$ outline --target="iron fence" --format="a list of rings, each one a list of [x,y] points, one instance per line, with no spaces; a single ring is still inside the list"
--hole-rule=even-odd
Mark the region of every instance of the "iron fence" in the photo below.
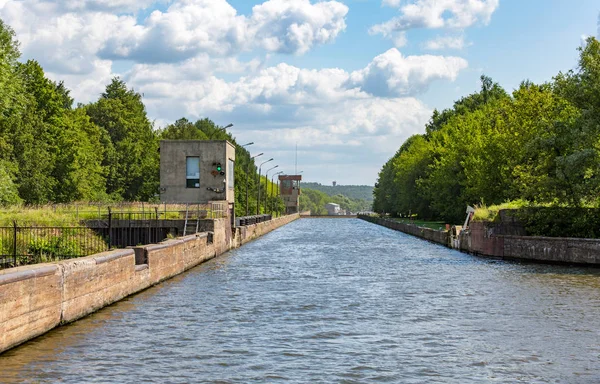
[[[186,212],[190,215],[199,215],[204,218],[214,219],[228,217],[228,204],[224,202],[212,202],[207,204],[191,203],[162,203],[158,204],[140,203],[113,203],[109,204],[103,203],[61,204],[56,204],[41,206],[30,206],[26,209],[33,210],[38,210],[52,212],[56,214],[60,214],[78,221],[83,220],[107,220],[109,213],[113,213],[121,217],[115,216],[115,218],[135,217],[135,219],[172,219],[185,218]]]
[[[16,267],[26,265],[49,262],[87,256],[109,250],[109,246],[106,240],[87,227],[46,227],[18,226],[16,222],[12,226],[0,227],[0,269]]]
[[[272,215],[266,214],[260,214],[262,215],[257,215],[238,217],[236,219],[236,227],[256,224],[272,220]]]
[[[54,221],[45,222],[37,219],[35,224],[24,224],[13,221],[12,225],[0,224],[0,269],[88,256],[115,248],[120,248],[158,243],[169,237],[177,237],[183,234],[188,223],[194,224],[197,220],[223,218],[229,215],[228,203],[214,202],[207,204],[180,203],[176,204],[152,204],[138,203],[120,204],[111,206],[86,204],[78,205],[55,205],[29,208],[33,209],[50,210],[56,213],[65,214],[53,217]]]

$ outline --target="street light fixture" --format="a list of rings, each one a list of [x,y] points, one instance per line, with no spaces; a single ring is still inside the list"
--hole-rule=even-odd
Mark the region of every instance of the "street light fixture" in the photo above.
[[[261,153],[254,156],[250,157],[250,161],[247,163],[246,168],[246,212],[246,216],[248,216],[249,212],[248,199],[249,201],[248,188],[248,167],[250,163],[253,159],[263,155],[265,153]]]
[[[273,178],[277,175],[283,174],[284,172],[282,171],[280,171],[272,175],[271,182],[271,196],[272,198],[274,197],[273,188],[274,183],[273,182]],[[271,215],[273,215],[274,207],[273,208],[274,203],[272,199],[272,201],[271,208]],[[277,184],[279,184],[279,180],[278,179]],[[277,189],[278,192],[279,188],[279,186]]]
[[[224,131],[228,128],[234,127],[233,126],[233,124],[231,123],[227,125],[227,126],[215,129],[211,134],[209,138],[209,139],[213,139],[212,138],[216,132],[220,131]]]
[[[249,146],[254,144],[254,142],[249,142],[251,143],[248,143],[240,146],[243,147]]]
[[[265,203],[264,205],[265,209],[265,214],[266,214],[268,210],[267,206],[268,190],[268,173],[272,170],[279,167],[279,165],[275,165],[275,166],[267,170],[265,174],[265,199],[264,197]]]
[[[259,215],[260,213],[260,187],[261,183],[260,182],[262,164],[263,166],[264,164],[274,160],[275,159],[271,158],[270,159],[260,164],[259,169],[258,177],[257,190],[257,208],[256,215]]]

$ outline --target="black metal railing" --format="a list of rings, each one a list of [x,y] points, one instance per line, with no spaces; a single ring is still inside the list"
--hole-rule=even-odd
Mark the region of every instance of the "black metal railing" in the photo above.
[[[0,269],[10,268],[19,266],[49,262],[87,256],[109,250],[108,241],[87,227],[46,227],[20,226],[15,222],[12,226],[0,227]]]
[[[236,218],[236,225],[237,227],[251,225],[267,221],[272,220],[272,215],[268,214],[264,214],[260,215],[246,216]]]

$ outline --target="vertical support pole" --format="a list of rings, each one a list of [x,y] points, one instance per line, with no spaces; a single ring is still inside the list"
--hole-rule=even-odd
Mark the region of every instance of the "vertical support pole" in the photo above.
[[[110,207],[108,207],[108,242],[109,250],[112,249],[112,212]]]
[[[158,240],[158,230],[159,224],[158,207],[155,207],[156,218],[155,225],[154,234],[154,238],[150,239],[150,244],[157,243],[163,239]]]
[[[13,255],[14,267],[17,267],[17,223],[15,219],[13,222]]]
[[[248,181],[249,183],[248,176],[248,163],[246,166],[246,194],[245,209],[246,213],[244,214],[247,216],[249,215],[249,211],[248,198],[249,198],[248,191]]]

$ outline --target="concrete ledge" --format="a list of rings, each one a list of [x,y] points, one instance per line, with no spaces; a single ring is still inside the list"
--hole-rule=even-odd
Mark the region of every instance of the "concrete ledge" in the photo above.
[[[102,253],[97,256],[94,256],[94,260],[95,260],[97,265],[109,262],[124,257],[131,255],[134,251],[130,249],[124,249],[126,250],[113,251]]]
[[[412,235],[468,253],[480,256],[505,259],[530,261],[544,263],[577,264],[591,266],[600,266],[600,239],[563,238],[511,235],[494,235],[485,222],[472,222],[469,229],[461,231],[457,238],[450,242],[451,237],[448,231],[437,231],[432,229],[419,227],[387,219],[367,216],[358,216],[363,220]]]
[[[395,220],[369,216],[359,215],[357,218],[382,226],[414,236],[445,246],[449,246],[450,242],[450,235],[448,230],[435,230],[430,228],[417,226],[418,225],[402,223]]]
[[[163,243],[101,253],[87,257],[60,261],[55,263],[35,265],[0,271],[0,353],[38,336],[60,325],[74,321],[115,302],[178,274],[299,218],[299,215],[289,215],[237,230],[234,237],[228,219],[203,220],[203,226],[211,231],[168,240]]]
[[[23,270],[11,272],[13,270],[7,270],[2,272],[6,272],[0,275],[0,285],[9,284],[33,278],[47,276],[55,274],[58,270],[58,266],[54,265],[41,265],[34,269]]]

